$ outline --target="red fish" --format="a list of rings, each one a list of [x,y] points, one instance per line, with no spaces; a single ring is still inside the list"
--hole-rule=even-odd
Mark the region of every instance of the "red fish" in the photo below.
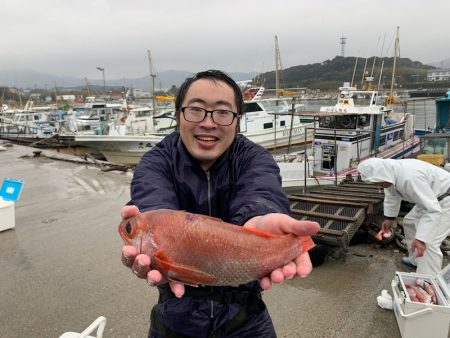
[[[151,267],[161,272],[167,279],[181,282],[191,285],[224,285],[235,286],[262,278],[274,270],[283,266],[314,246],[311,236],[297,236],[292,234],[276,235],[257,229],[230,224],[216,218],[180,211],[161,209],[142,213],[134,217],[124,220],[119,226],[119,232],[125,243],[136,247],[139,253],[148,255],[151,259]]]

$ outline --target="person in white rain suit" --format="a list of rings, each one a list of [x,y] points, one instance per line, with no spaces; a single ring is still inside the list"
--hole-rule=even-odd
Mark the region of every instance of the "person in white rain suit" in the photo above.
[[[441,272],[443,257],[440,248],[441,244],[450,232],[450,173],[441,168],[420,160],[412,159],[389,159],[371,158],[360,163],[357,169],[363,181],[372,183],[383,188],[385,193],[384,204],[384,213],[385,219],[382,225],[382,232],[389,232],[399,212],[402,200],[416,204],[404,218],[403,226],[409,257],[403,257],[402,262],[411,267],[417,267],[417,273],[436,275]]]

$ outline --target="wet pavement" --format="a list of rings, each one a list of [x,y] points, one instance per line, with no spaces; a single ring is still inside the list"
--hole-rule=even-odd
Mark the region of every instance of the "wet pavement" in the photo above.
[[[21,197],[16,206],[16,228],[0,232],[0,337],[58,337],[66,331],[80,332],[100,315],[108,319],[103,337],[147,337],[150,307],[157,301],[157,293],[142,280],[138,279],[120,263],[121,240],[117,232],[120,209],[129,199],[130,173],[116,172],[103,172],[94,167],[42,158],[20,157],[24,155],[32,156],[33,148],[14,146],[0,153],[0,181],[5,177],[23,179],[25,183]],[[410,271],[399,264],[402,254],[395,245],[384,247],[374,244],[352,245],[343,258],[330,258],[304,279],[298,278],[276,286],[263,294],[274,322],[278,337],[400,337],[394,313],[380,308],[376,304],[376,298],[384,288],[392,294],[390,286],[395,271]]]

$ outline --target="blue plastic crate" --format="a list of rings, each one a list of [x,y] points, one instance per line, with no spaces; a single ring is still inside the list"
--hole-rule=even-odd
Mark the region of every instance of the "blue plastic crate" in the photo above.
[[[19,179],[7,178],[5,178],[2,184],[0,191],[0,197],[4,200],[15,202],[19,199],[24,183],[24,181]]]

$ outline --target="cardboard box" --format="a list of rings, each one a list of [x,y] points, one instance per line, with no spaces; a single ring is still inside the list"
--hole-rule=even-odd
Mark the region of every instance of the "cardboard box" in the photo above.
[[[392,282],[392,289],[394,297],[394,312],[400,331],[402,338],[447,338],[449,333],[450,321],[450,264],[442,270],[440,275],[435,278],[429,275],[413,273],[397,272]],[[415,284],[417,277],[431,283],[435,291],[437,300],[437,304],[429,304],[411,301],[406,288],[405,284]]]

